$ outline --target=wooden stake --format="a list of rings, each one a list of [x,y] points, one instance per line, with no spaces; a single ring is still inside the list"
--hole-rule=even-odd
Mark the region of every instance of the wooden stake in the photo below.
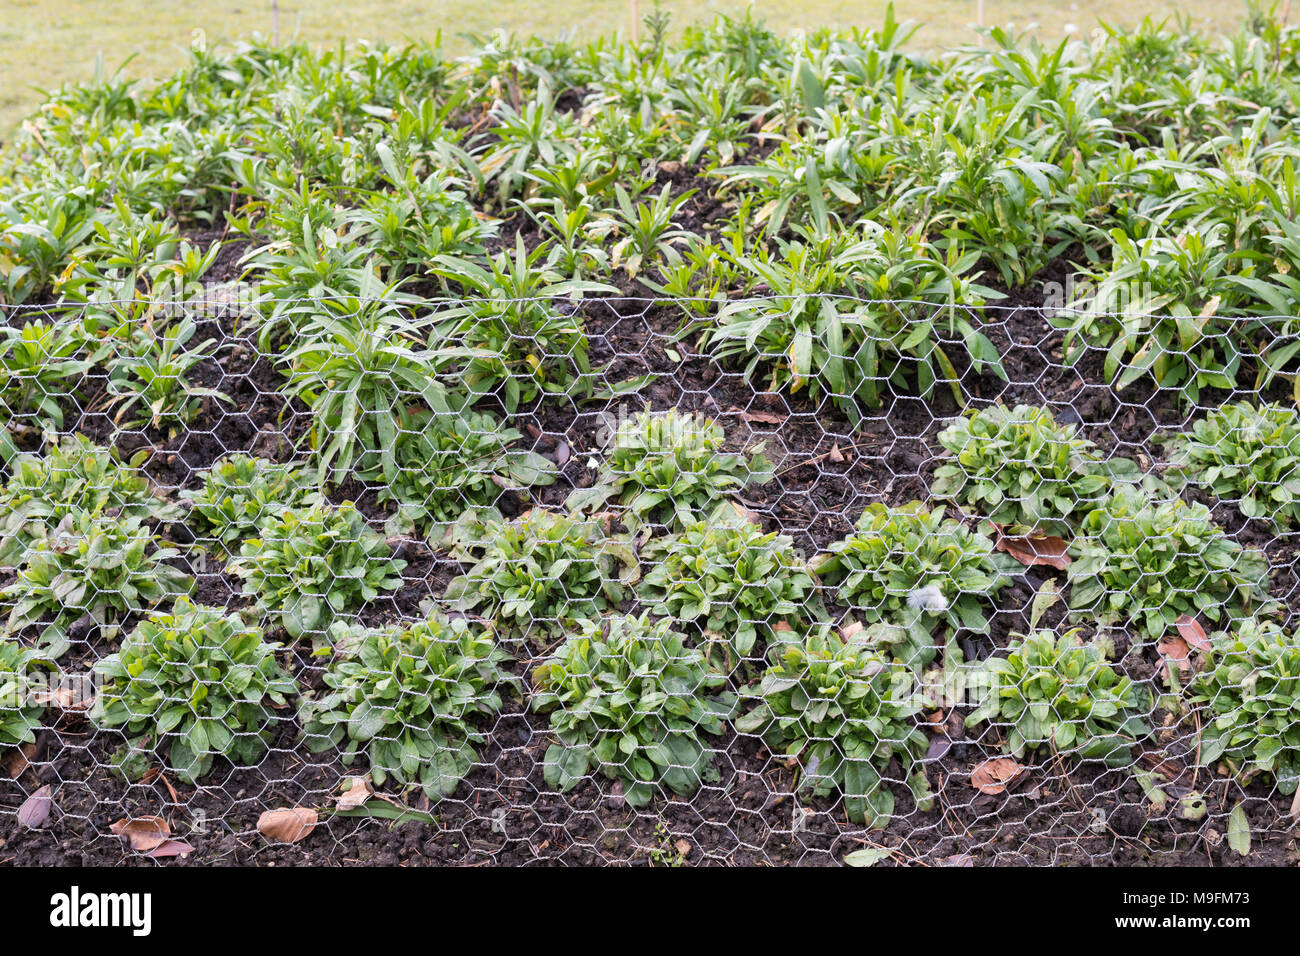
[[[272,0],[271,4],[272,20],[272,39],[274,45],[279,45],[279,19],[278,0]]]
[[[976,21],[978,26],[982,27],[984,24],[984,0],[976,0]]]

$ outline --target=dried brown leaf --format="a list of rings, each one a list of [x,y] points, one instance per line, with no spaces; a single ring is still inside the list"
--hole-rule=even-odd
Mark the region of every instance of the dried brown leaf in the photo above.
[[[156,859],[178,857],[182,858],[194,851],[194,847],[186,841],[178,840],[167,840],[143,855]]]
[[[1066,571],[1071,561],[1068,552],[1069,543],[1059,537],[1035,534],[1020,536],[1008,536],[1003,534],[1001,526],[997,526],[996,549],[1008,554],[1026,567],[1047,566]]]
[[[1208,653],[1211,649],[1211,644],[1202,625],[1193,617],[1185,614],[1179,617],[1176,624],[1179,634],[1188,646],[1202,653]]]
[[[1161,657],[1161,662],[1157,670],[1157,675],[1163,678],[1169,677],[1169,665],[1172,661],[1176,665],[1182,679],[1188,677],[1193,673],[1193,666],[1190,659],[1190,650],[1187,643],[1181,635],[1167,635],[1157,643],[1157,650]]]
[[[147,816],[136,818],[124,818],[110,825],[110,831],[116,835],[125,837],[133,850],[146,853],[157,848],[169,840],[171,834],[170,827],[166,819],[160,816]]]
[[[348,790],[342,795],[337,798],[337,810],[344,811],[355,809],[364,805],[373,793],[372,789],[368,781],[363,777],[354,777],[349,780]]]
[[[31,829],[38,829],[43,826],[51,814],[53,807],[52,786],[47,784],[41,787],[25,800],[18,810],[17,815],[17,821],[21,826]]]
[[[37,746],[35,741],[13,749],[4,759],[4,767],[6,775],[15,780],[24,773],[35,755]]]
[[[742,409],[737,406],[733,406],[730,411],[737,415],[743,420],[750,423],[757,423],[775,425],[782,425],[787,419],[787,415],[773,412],[753,411]]]
[[[1000,757],[986,760],[972,769],[970,785],[984,794],[995,795],[1003,792],[1029,769],[1010,757]]]
[[[319,818],[317,811],[310,808],[280,808],[262,813],[257,822],[257,831],[270,840],[288,843],[299,842],[310,834],[316,826]]]

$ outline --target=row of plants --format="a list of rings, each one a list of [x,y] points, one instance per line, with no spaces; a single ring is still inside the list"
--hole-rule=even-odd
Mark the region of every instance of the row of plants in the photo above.
[[[1295,205],[1297,28],[1255,6],[1238,32],[1225,42],[1148,23],[1047,46],[993,29],[982,45],[931,58],[904,50],[914,28],[889,16],[880,28],[782,39],[749,18],[690,28],[672,42],[659,18],[640,41],[553,42],[496,35],[455,61],[430,44],[316,52],[302,45],[193,51],[187,67],[147,87],[115,75],[56,93],[0,154],[0,307],[19,310],[0,338],[0,399],[18,422],[61,429],[60,397],[82,394],[87,373],[101,375],[120,426],[176,432],[222,395],[199,374],[229,344],[211,339],[175,303],[213,297],[208,280],[227,243],[237,244],[246,299],[239,319],[284,374],[284,391],[310,406],[307,448],[321,479],[337,486],[350,473],[397,486],[419,461],[466,450],[526,485],[534,463],[499,460],[511,431],[488,422],[545,396],[591,397],[602,370],[592,366],[587,299],[628,293],[667,297],[683,307],[679,335],[762,386],[832,401],[854,420],[891,390],[956,389],[962,367],[1002,374],[1000,357],[978,313],[1063,261],[1088,287],[1060,303],[1066,362],[1102,348],[1108,380],[1121,388],[1145,376],[1195,402],[1203,388],[1267,383],[1297,371]],[[429,488],[396,488],[400,501],[436,490]]]
[[[739,454],[721,451],[725,436],[716,422],[672,412],[633,415],[620,425],[594,485],[573,492],[565,512],[535,508],[512,520],[471,500],[435,547],[447,546],[468,568],[442,595],[463,610],[491,615],[504,630],[530,636],[561,631],[574,621],[617,608],[632,590],[646,605],[698,626],[739,663],[782,625],[827,618],[821,591],[908,647],[907,659],[920,668],[933,657],[936,625],[987,633],[983,607],[995,598],[1015,563],[990,538],[937,507],[870,505],[850,535],[805,564],[789,538],[743,521],[728,495],[771,474],[759,447]],[[1268,609],[1268,560],[1243,547],[1214,524],[1208,506],[1175,497],[1161,479],[1141,476],[1132,464],[1103,460],[1072,426],[1058,426],[1044,408],[992,406],[958,419],[938,437],[952,455],[936,471],[933,492],[992,522],[997,535],[1048,528],[1068,534],[1070,609],[1078,621],[1135,626],[1157,639],[1184,615],[1233,618]],[[78,436],[69,436],[42,457],[21,456],[0,496],[8,510],[0,536],[0,561],[16,569],[16,578],[3,592],[10,634],[39,624],[42,646],[58,654],[66,647],[68,627],[87,614],[101,628],[186,593],[192,584],[180,550],[153,533],[179,520],[181,509],[154,496],[138,469]],[[182,492],[191,533],[244,582],[245,593],[293,638],[325,634],[334,622],[401,586],[404,562],[351,502],[331,503],[302,467],[237,454],[203,473],[201,487]],[[1170,468],[1171,481],[1194,481],[1220,494],[1239,494],[1242,510],[1253,515],[1263,486],[1272,502],[1288,487],[1277,479],[1292,453],[1278,435],[1296,427],[1296,413],[1238,405],[1222,408],[1170,443],[1189,460]],[[451,488],[477,487],[472,462],[461,460]],[[1215,464],[1198,470],[1188,463],[1214,449],[1219,462],[1246,460],[1253,468]],[[1236,447],[1223,435],[1241,433]]]
[[[280,648],[239,615],[181,600],[172,612],[156,612],[140,623],[94,670],[105,678],[88,718],[98,728],[122,728],[128,751],[160,753],[180,779],[192,783],[210,772],[218,756],[240,766],[260,761],[281,718],[275,710],[296,706],[305,745],[314,752],[339,750],[348,766],[363,752],[373,781],[416,786],[435,799],[452,793],[477,762],[507,696],[524,696],[529,710],[548,715],[553,741],[542,760],[546,783],[564,793],[597,772],[620,786],[624,799],[638,807],[667,792],[687,797],[718,777],[712,762],[727,722],[801,764],[799,788],[817,795],[843,794],[849,819],[878,826],[888,822],[896,799],[888,783],[906,781],[920,809],[928,809],[923,711],[937,706],[905,664],[878,647],[823,626],[773,645],[766,670],[736,695],[669,621],[615,614],[584,620],[532,671],[528,693],[506,667],[510,656],[488,627],[437,614],[415,624],[353,632],[324,669],[322,690],[304,694],[276,657]],[[1126,768],[1134,764],[1133,748],[1151,735],[1152,697],[1111,665],[1102,642],[1040,629],[1014,638],[1006,654],[973,666],[983,698],[965,718],[968,727],[989,721],[1003,752],[1018,757],[1041,750]],[[1300,741],[1292,714],[1300,683],[1300,646],[1275,623],[1250,620],[1210,638],[1205,665],[1188,683],[1185,701],[1205,718],[1199,761],[1209,768],[1222,762],[1245,780],[1266,773],[1284,795],[1294,792],[1300,777]],[[31,675],[51,662],[7,639],[0,643],[0,688],[4,689],[0,746],[32,742],[45,710],[26,693]]]
[[[638,415],[618,430],[637,452],[622,459],[614,448],[587,503],[616,504],[628,525],[665,532],[642,541],[610,532],[608,517],[537,510],[511,522],[471,512],[452,537],[456,550],[475,561],[445,597],[492,620],[498,632],[469,633],[460,618],[354,634],[340,620],[402,580],[383,540],[350,504],[329,505],[296,467],[236,458],[206,473],[202,488],[186,495],[193,519],[219,553],[238,554],[232,566],[258,603],[243,616],[182,603],[139,624],[100,671],[131,686],[101,694],[102,722],[154,740],[181,741],[170,761],[189,780],[208,770],[213,753],[248,762],[263,753],[271,705],[284,702],[287,678],[251,617],[278,624],[295,640],[309,633],[329,663],[326,702],[303,704],[310,745],[367,747],[377,774],[445,794],[474,762],[468,716],[500,709],[497,684],[509,684],[502,641],[550,634],[565,644],[533,678],[559,741],[548,756],[546,776],[565,789],[595,766],[623,783],[630,800],[644,802],[661,782],[676,793],[690,792],[706,775],[706,750],[697,737],[737,712],[725,694],[691,705],[690,694],[756,676],[764,700],[737,725],[805,756],[805,783],[819,793],[845,789],[855,819],[883,819],[893,798],[879,780],[893,755],[912,756],[923,735],[880,733],[878,717],[896,707],[899,722],[917,716],[925,700],[909,685],[936,656],[935,626],[987,632],[982,606],[1008,578],[990,539],[923,505],[869,507],[856,532],[805,567],[788,539],[727,514],[726,493],[743,485],[747,456],[718,453],[723,435],[714,424],[671,413]],[[1130,481],[1081,518],[1069,578],[1074,614],[1091,624],[1130,623],[1159,638],[1186,612],[1240,619],[1265,592],[1239,547],[1181,500],[1153,501]],[[57,604],[42,637],[48,648],[66,617],[88,606],[76,572],[111,570],[120,577],[96,590],[132,599],[120,576],[123,558],[139,579],[156,581],[167,552],[141,572],[141,555],[151,555],[145,519],[176,518],[177,509],[152,497],[142,477],[107,452],[73,436],[42,459],[22,459],[5,494],[13,507],[4,549],[23,549],[11,627],[35,622],[31,594],[44,585]],[[1086,672],[1082,714],[1108,693],[1081,739],[1123,757],[1120,740],[1137,740],[1137,690],[1110,667],[1098,644],[1080,645],[1073,632],[1060,638],[1035,634],[985,666],[997,683],[971,723],[997,712],[1016,726],[1006,745],[1019,755],[1028,741],[1052,741],[1067,750],[1080,728],[1040,669],[1060,669],[1067,685]],[[1059,464],[1043,433],[1076,449],[1079,440],[1035,409],[992,409],[974,414],[945,433],[972,487],[985,480],[980,463],[997,462],[996,476],[1034,463],[1007,453],[1007,444],[1029,446]],[[835,585],[835,598],[872,626],[848,639],[824,626],[817,577]],[[876,688],[862,712],[822,710],[844,667]],[[454,670],[456,725],[409,730],[443,680]],[[877,736],[846,741],[797,724],[791,706],[863,733],[856,720],[876,729]],[[1274,624],[1236,623],[1233,641],[1271,646],[1282,658],[1289,641]],[[117,525],[144,536],[143,547],[120,555],[79,530]],[[631,698],[608,682],[628,684],[662,667],[676,676]],[[211,697],[215,714],[244,713],[238,726],[215,727],[194,709]],[[617,615],[628,589],[663,620]],[[67,559],[59,580],[30,573],[51,552]],[[1214,678],[1251,697],[1239,660]],[[596,715],[618,724],[618,736],[589,711],[595,687],[616,699]],[[106,607],[116,621],[163,598],[150,593],[143,604]],[[146,686],[154,678],[186,687],[185,693]],[[1286,740],[1286,691],[1275,728]],[[1208,704],[1227,691],[1192,687]],[[1015,429],[1034,431],[1040,441],[1012,441]],[[229,683],[235,696],[214,695],[210,682]],[[807,687],[780,676],[803,668]],[[1223,735],[1240,751],[1246,730]],[[923,801],[923,775],[908,774]],[[962,457],[981,441],[994,450]],[[844,703],[867,693],[855,684]],[[654,568],[640,580],[643,558]]]

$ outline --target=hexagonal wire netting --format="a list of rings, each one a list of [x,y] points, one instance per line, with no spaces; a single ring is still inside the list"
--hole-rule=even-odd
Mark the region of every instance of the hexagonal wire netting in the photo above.
[[[151,319],[153,349],[103,351],[122,315],[114,304],[9,309],[9,353],[62,325],[91,330],[74,348],[8,367],[0,584],[6,626],[0,646],[0,861],[590,863],[818,863],[851,860],[954,865],[1225,861],[1286,859],[1300,764],[1300,651],[1292,635],[1300,425],[1286,380],[1234,391],[1155,386],[1150,374],[1126,383],[1100,350],[1066,356],[1056,317],[1035,309],[942,310],[930,305],[835,299],[841,317],[905,308],[934,338],[870,344],[913,352],[897,378],[863,384],[859,352],[837,356],[831,341],[794,337],[783,354],[721,360],[680,329],[709,312],[701,301],[619,298],[491,303],[490,310],[545,309],[591,359],[533,340],[510,343],[511,364],[477,342],[438,336],[449,301],[414,314],[317,301],[285,325],[324,315],[311,337],[275,337],[227,289]],[[966,322],[1000,353],[1005,377],[957,358]],[[785,362],[801,387],[769,390],[771,365]],[[746,299],[755,314],[775,315],[807,303]],[[915,366],[936,370],[929,394],[916,394]]]

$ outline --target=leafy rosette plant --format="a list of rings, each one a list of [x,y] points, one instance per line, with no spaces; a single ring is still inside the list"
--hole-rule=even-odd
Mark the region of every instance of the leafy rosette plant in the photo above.
[[[256,596],[262,609],[279,615],[285,629],[295,640],[306,634],[323,634],[337,617],[356,610],[384,592],[401,587],[401,572],[407,562],[393,558],[386,540],[369,526],[351,501],[335,507],[320,502],[306,509],[287,509],[263,527],[261,536],[245,541],[232,571],[243,578],[245,591]]]
[[[645,614],[585,621],[533,675],[532,710],[550,714],[550,730],[556,739],[545,754],[544,773],[547,783],[562,792],[570,791],[593,770],[620,784],[627,803],[640,808],[664,790],[686,797],[696,792],[702,783],[718,779],[704,734],[722,734],[725,720],[734,712],[734,695],[714,692],[727,678],[710,671],[700,651],[688,648],[667,621],[652,622]]]
[[[987,721],[1006,726],[1007,735],[1003,750],[1016,758],[1045,746],[1053,753],[1069,752],[1083,759],[1104,761],[1111,766],[1127,766],[1131,761],[1131,748],[1150,733],[1148,694],[1109,664],[1105,648],[1097,642],[1081,642],[1078,629],[1058,636],[1050,630],[1037,630],[1012,642],[1006,658],[995,657],[985,660],[980,673],[987,683],[986,695],[978,707],[965,718],[967,727]]]
[[[462,525],[458,532],[456,556],[474,562],[467,572],[450,583],[444,597],[463,611],[478,610],[495,619],[499,627],[522,633],[559,634],[575,623],[612,609],[623,599],[625,586],[636,582],[640,565],[628,538],[608,535],[596,520],[537,509],[511,520],[490,517]]]
[[[711,644],[716,641],[741,658],[750,657],[759,643],[771,640],[777,628],[800,624],[806,611],[821,619],[826,615],[816,595],[816,585],[787,535],[767,534],[751,522],[737,520],[722,522],[702,521],[685,527],[682,532],[652,544],[645,557],[652,567],[639,588],[642,600],[653,603],[652,613],[669,616],[699,628]]]
[[[1189,687],[1192,702],[1201,706],[1202,720],[1200,759],[1206,767],[1222,760],[1245,780],[1263,772],[1272,775],[1281,794],[1294,794],[1300,781],[1300,644],[1274,622],[1246,619],[1230,631],[1212,634],[1204,668],[1196,673]]]
[[[276,718],[273,707],[286,705],[298,687],[274,656],[281,645],[264,642],[261,630],[244,623],[239,616],[181,600],[172,612],[150,615],[126,637],[119,652],[95,664],[95,671],[106,679],[89,716],[97,727],[120,728],[142,745],[145,739],[166,753],[168,763],[181,779],[191,784],[211,770],[214,758],[221,755],[235,764],[251,765],[265,755]]]
[[[1222,406],[1194,423],[1190,433],[1174,436],[1169,443],[1175,461],[1167,477],[1206,488],[1219,499],[1235,503],[1245,517],[1271,521],[1279,530],[1300,524],[1300,416],[1295,409],[1274,404],[1258,407],[1246,401]]]
[[[46,456],[22,455],[15,459],[10,480],[0,491],[0,566],[20,566],[29,547],[70,514],[112,512],[119,518],[167,521],[179,515],[178,509],[152,495],[147,479],[138,469],[147,451],[123,465],[111,449],[102,448],[80,435],[68,435],[50,449]]]
[[[1245,549],[1212,523],[1208,508],[1179,499],[1152,501],[1136,488],[1120,487],[1105,503],[1088,514],[1069,550],[1073,560],[1069,567],[1070,607],[1076,618],[1108,624],[1131,620],[1154,639],[1169,633],[1182,615],[1204,615],[1214,621],[1249,616],[1251,609],[1267,598],[1268,561],[1260,551]]]
[[[399,525],[420,527],[453,522],[469,509],[493,506],[506,488],[544,486],[555,482],[555,463],[533,452],[507,447],[523,436],[516,429],[503,427],[492,415],[469,412],[449,415],[422,412],[412,417],[411,430],[399,433],[394,451],[396,467],[391,479],[384,481],[377,471],[363,473],[364,479],[380,481],[379,501],[397,501],[400,510]]]
[[[35,742],[35,732],[42,724],[42,708],[32,700],[32,672],[42,660],[37,651],[10,640],[0,639],[0,751],[12,747],[20,746]]]
[[[7,420],[48,428],[63,429],[63,414],[59,399],[71,395],[75,383],[92,365],[84,355],[87,339],[83,326],[77,321],[46,322],[25,321],[21,327],[0,323],[0,411]]]
[[[66,516],[52,533],[34,544],[15,579],[0,595],[9,608],[7,628],[11,633],[38,624],[42,629],[40,643],[54,657],[65,651],[68,626],[87,614],[96,625],[113,625],[128,617],[189,593],[194,579],[167,562],[181,556],[175,548],[156,543],[138,518],[111,518],[105,515],[85,512]]]
[[[487,738],[476,718],[490,718],[502,709],[501,689],[514,687],[518,680],[501,668],[510,656],[497,645],[490,630],[438,614],[410,626],[369,630],[351,647],[333,658],[323,676],[325,689],[320,696],[304,696],[299,710],[306,744],[313,753],[343,747],[343,764],[350,765],[362,748],[367,752],[372,780],[381,785],[390,777],[401,785],[418,783],[433,800],[452,793],[477,759],[476,747]]]
[[[986,634],[989,627],[982,606],[1009,582],[991,541],[984,535],[970,530],[953,518],[946,518],[942,507],[929,510],[919,501],[895,508],[876,502],[866,508],[853,535],[835,544],[812,562],[812,568],[824,581],[837,586],[838,598],[867,624],[885,624],[906,629],[907,635],[893,651],[912,667],[923,666],[935,657],[934,627],[941,623]]]
[[[1002,525],[1059,533],[1066,532],[1107,494],[1116,476],[1136,477],[1136,469],[1129,460],[1102,461],[1091,441],[1078,435],[1075,425],[1057,424],[1049,408],[1021,405],[1011,408],[996,404],[957,419],[939,434],[939,442],[953,455],[951,461],[936,468],[932,491],[935,496],[952,500],[967,509]]]
[[[725,436],[722,428],[711,420],[670,410],[661,414],[647,410],[620,423],[595,485],[573,492],[567,505],[574,510],[584,510],[613,501],[626,508],[625,522],[634,525],[645,521],[680,527],[696,522],[714,510],[725,497],[752,483],[762,484],[771,479],[771,466],[761,453],[762,442],[750,449],[747,456],[722,452]]]
[[[928,785],[918,763],[927,750],[927,739],[915,720],[922,707],[911,672],[900,662],[891,662],[867,645],[844,641],[827,626],[774,650],[773,663],[756,686],[744,694],[754,706],[735,722],[737,732],[759,735],[773,752],[798,759],[802,768],[798,789],[820,797],[842,791],[850,820],[876,827],[887,825],[896,801],[884,778],[896,758],[919,804],[928,801]]]
[[[235,454],[220,460],[204,473],[201,488],[181,491],[181,497],[191,502],[189,524],[205,541],[209,539],[220,553],[237,551],[242,541],[252,536],[286,510],[308,504],[313,496],[313,485],[304,469],[294,464],[283,464],[244,454]]]

